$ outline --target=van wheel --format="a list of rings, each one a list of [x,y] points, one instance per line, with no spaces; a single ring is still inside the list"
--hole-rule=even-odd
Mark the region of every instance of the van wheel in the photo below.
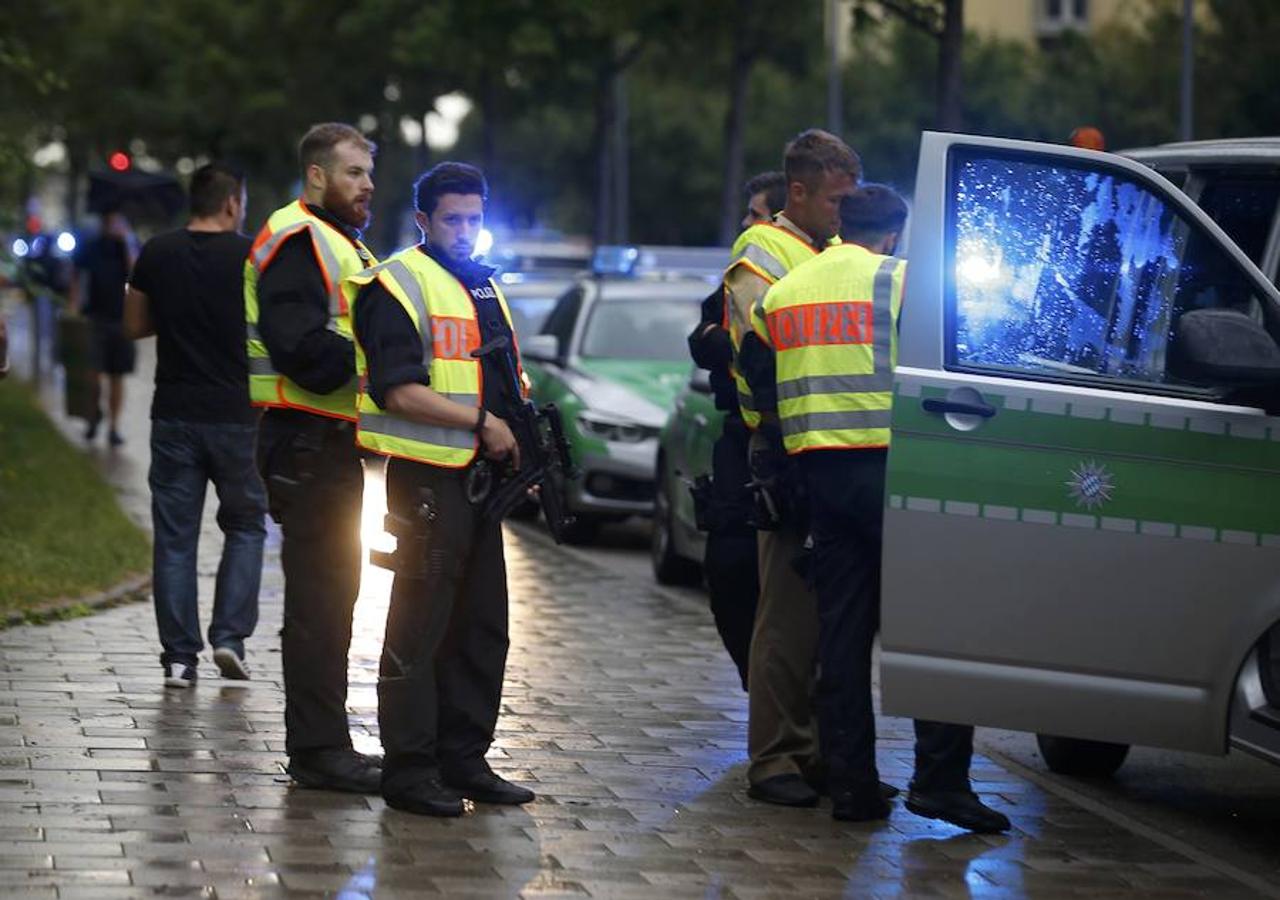
[[[655,496],[655,505],[652,523],[650,549],[651,563],[655,578],[662,585],[696,586],[701,583],[702,575],[701,568],[695,561],[679,556],[676,551],[673,537],[674,521],[674,506],[668,493],[669,479],[659,462],[659,479]]]
[[[1129,745],[1038,734],[1037,740],[1040,751],[1050,770],[1058,774],[1082,777],[1102,778],[1112,776],[1124,762],[1130,749]]]

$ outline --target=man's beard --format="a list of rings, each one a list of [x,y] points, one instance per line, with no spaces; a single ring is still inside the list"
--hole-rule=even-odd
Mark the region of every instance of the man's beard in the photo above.
[[[326,188],[322,203],[323,207],[343,222],[351,227],[362,230],[368,226],[372,212],[367,205],[364,212],[359,211],[355,202],[346,200],[333,186]]]

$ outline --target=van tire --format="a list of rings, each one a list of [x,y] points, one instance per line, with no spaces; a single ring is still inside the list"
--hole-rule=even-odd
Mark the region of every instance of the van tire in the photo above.
[[[1041,755],[1052,772],[1076,777],[1103,778],[1113,776],[1124,762],[1130,749],[1130,745],[1038,734],[1037,741]]]

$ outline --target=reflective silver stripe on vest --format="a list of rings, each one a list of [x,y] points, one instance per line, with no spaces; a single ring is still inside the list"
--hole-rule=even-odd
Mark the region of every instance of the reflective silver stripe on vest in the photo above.
[[[873,283],[873,373],[811,376],[778,382],[777,388],[779,401],[820,394],[884,392],[893,390],[893,378],[891,358],[893,321],[892,312],[893,277],[899,262],[896,258],[888,258],[879,265]]]
[[[271,361],[268,357],[251,357],[248,361],[248,373],[251,375],[260,375],[273,376],[278,374],[273,367]]]
[[[326,240],[318,235],[310,235],[313,245],[318,248],[321,264],[325,269],[332,287],[329,298],[329,311],[331,318],[341,314],[341,292],[339,287],[342,276],[340,264]],[[311,222],[303,221],[289,226],[275,233],[252,254],[251,260],[254,267],[260,274],[263,266],[283,242],[303,230],[309,230],[314,227]],[[330,330],[336,330],[332,320],[329,326]]]
[[[358,428],[363,432],[458,449],[472,449],[476,446],[477,436],[468,430],[428,425],[380,412],[375,414],[365,412],[360,415]],[[476,394],[442,393],[445,398],[470,407],[476,407],[479,398]]]
[[[730,262],[730,269],[737,263],[744,260],[750,262],[776,280],[780,279],[787,274],[788,270],[785,265],[758,245],[749,244]]]
[[[740,407],[745,410],[754,412],[755,410],[753,397],[748,393],[739,390],[738,395],[738,402]]]
[[[261,341],[261,336],[256,322],[247,322],[246,325],[247,339],[254,341]]]
[[[392,277],[414,307],[417,316],[418,328],[423,347],[423,364],[429,366],[433,356],[433,344],[431,319],[421,285],[402,260],[390,260],[384,270]]]
[[[890,428],[892,413],[891,409],[823,412],[814,412],[785,417],[782,421],[784,435],[789,435],[817,431],[834,431]]]
[[[892,372],[881,371],[877,366],[877,372],[868,374],[846,375],[812,376],[777,382],[777,400],[791,400],[806,396],[824,394],[883,392],[892,389]]]
[[[311,227],[308,222],[298,222],[275,233],[252,253],[251,260],[253,267],[260,272],[262,267],[284,241],[296,234],[299,230]]]

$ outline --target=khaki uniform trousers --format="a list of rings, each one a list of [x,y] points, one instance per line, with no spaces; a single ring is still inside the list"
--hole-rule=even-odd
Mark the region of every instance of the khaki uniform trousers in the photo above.
[[[749,654],[748,701],[748,782],[755,785],[769,778],[791,774],[807,775],[820,764],[817,734],[817,720],[812,706],[818,641],[818,619],[816,598],[792,563],[801,552],[806,535],[785,524],[777,531],[758,531],[760,592]],[[760,430],[751,435],[751,452],[771,449],[782,454],[780,439],[770,448],[770,439]]]

